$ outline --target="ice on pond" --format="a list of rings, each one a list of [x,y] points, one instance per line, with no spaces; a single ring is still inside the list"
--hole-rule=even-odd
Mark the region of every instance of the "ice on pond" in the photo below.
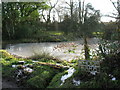
[[[80,80],[76,81],[78,80],[73,79],[73,82],[75,86],[81,85],[80,84]]]
[[[49,42],[41,43],[25,43],[15,44],[11,46],[10,44],[7,48],[6,46],[6,49],[10,54],[18,56],[24,58],[29,58],[33,56],[38,54],[39,55],[45,55],[43,54],[48,55],[54,57],[56,59],[62,60],[71,61],[72,59],[85,58],[83,54],[84,54],[83,51],[84,46],[83,43],[83,39],[78,40],[80,41],[74,41],[62,42],[58,43],[56,42],[50,43],[52,42],[47,43]],[[97,48],[98,47],[97,44],[98,40],[94,39],[96,38],[91,38],[89,42],[90,48],[91,50],[92,48],[92,50]],[[71,53],[67,51],[71,50],[75,52],[76,53]],[[95,44],[94,42],[95,40]]]
[[[68,74],[66,74],[61,77],[61,81],[62,81],[61,85],[63,85],[63,84],[67,78],[71,77],[76,70],[74,68],[70,67],[67,71],[68,71]]]

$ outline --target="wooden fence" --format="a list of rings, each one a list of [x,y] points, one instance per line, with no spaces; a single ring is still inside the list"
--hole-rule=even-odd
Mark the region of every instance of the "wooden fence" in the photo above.
[[[78,60],[78,67],[83,69],[88,72],[96,74],[96,73],[100,73],[100,61],[88,60]]]

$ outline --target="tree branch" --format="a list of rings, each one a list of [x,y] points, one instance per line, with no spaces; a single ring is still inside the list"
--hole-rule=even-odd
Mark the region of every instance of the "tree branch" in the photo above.
[[[118,11],[118,10],[113,1],[111,0],[110,1],[113,5],[117,11]]]
[[[107,17],[109,17],[117,19],[119,18],[114,16],[109,15],[105,15]]]

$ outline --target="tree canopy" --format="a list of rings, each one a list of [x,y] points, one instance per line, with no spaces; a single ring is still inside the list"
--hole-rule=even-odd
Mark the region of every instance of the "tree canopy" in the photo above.
[[[39,2],[41,3],[35,2],[3,2],[2,5],[2,12],[3,18],[2,16],[3,28],[3,34],[5,33],[8,35],[6,36],[10,38],[8,39],[15,38],[15,33],[18,31],[16,30],[19,24],[21,24],[33,22],[40,19],[39,17],[40,15],[39,16],[39,11],[45,9],[49,8],[49,6],[44,2]],[[3,36],[4,38],[4,35]]]

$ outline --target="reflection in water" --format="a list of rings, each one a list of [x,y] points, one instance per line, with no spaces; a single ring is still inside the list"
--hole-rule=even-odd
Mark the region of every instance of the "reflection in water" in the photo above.
[[[13,55],[15,55],[26,58],[35,55],[49,54],[51,56],[55,57],[57,59],[61,60],[65,60],[69,61],[73,59],[76,59],[80,57],[84,58],[84,53],[82,53],[83,50],[81,49],[85,48],[83,46],[83,40],[79,40],[81,41],[66,42],[54,43],[46,43],[48,42],[44,43],[25,43],[13,45],[10,45],[10,46],[6,48],[8,52],[12,54]],[[89,39],[89,42],[88,40],[90,48],[95,49],[98,47],[97,42],[98,44],[98,40],[94,39],[96,40],[90,40],[92,41],[91,43]]]

